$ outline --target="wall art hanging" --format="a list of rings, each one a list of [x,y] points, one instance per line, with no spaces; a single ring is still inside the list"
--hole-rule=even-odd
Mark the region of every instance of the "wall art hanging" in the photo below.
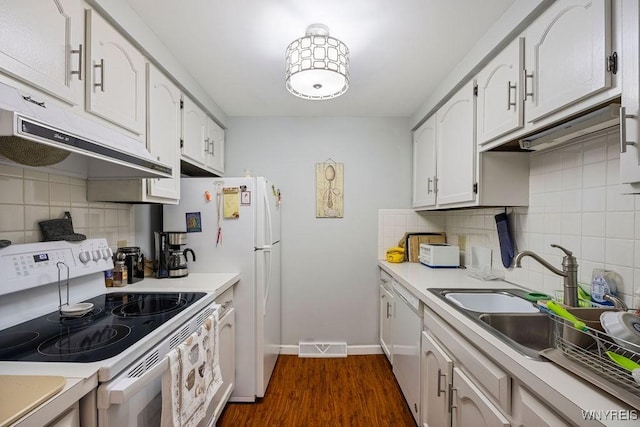
[[[342,218],[344,214],[344,164],[335,162],[330,157],[325,162],[316,164],[316,218]]]

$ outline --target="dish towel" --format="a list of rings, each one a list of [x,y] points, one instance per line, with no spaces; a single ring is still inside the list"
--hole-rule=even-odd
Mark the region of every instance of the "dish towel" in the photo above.
[[[169,369],[165,371],[162,381],[162,419],[161,426],[166,427],[188,427],[197,426],[205,417],[208,406],[216,392],[222,384],[222,378],[219,363],[218,341],[219,341],[218,314],[216,310],[190,337],[171,351],[168,355],[169,361]]]

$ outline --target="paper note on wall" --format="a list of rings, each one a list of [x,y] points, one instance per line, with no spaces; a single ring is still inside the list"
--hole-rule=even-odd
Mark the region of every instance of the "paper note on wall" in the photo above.
[[[227,219],[235,218],[239,218],[239,188],[235,187],[231,188],[224,188],[223,191],[224,218]]]

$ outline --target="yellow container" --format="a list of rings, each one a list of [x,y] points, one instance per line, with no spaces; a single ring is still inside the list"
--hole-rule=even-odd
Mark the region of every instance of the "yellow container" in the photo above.
[[[404,261],[404,248],[398,247],[393,247],[389,249],[388,249],[386,253],[386,259],[388,262],[395,263],[400,263]]]

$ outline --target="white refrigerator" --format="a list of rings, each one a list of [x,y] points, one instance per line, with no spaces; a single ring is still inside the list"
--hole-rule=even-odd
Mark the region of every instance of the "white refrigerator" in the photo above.
[[[242,178],[181,178],[181,197],[178,205],[164,205],[163,210],[163,231],[187,231],[187,246],[195,252],[197,261],[188,263],[188,271],[196,273],[241,272],[240,282],[235,286],[233,303],[236,310],[236,360],[235,387],[230,400],[238,402],[254,402],[256,397],[263,397],[280,351],[281,340],[280,249],[280,202],[279,191],[264,177]]]

